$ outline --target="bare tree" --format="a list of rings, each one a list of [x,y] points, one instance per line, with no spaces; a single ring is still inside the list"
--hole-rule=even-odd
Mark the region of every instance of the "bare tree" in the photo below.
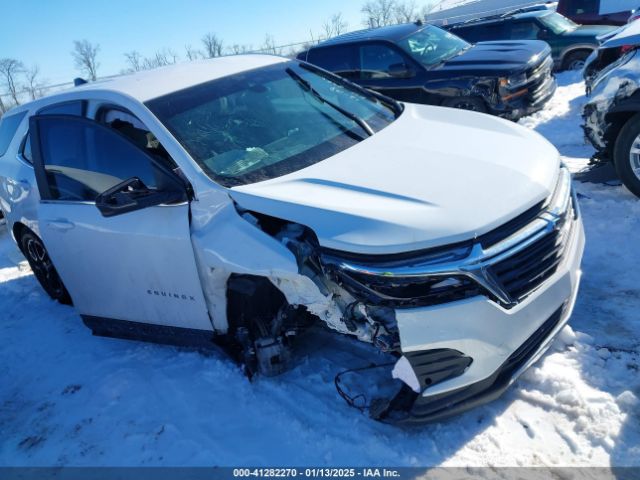
[[[421,7],[420,12],[420,19],[424,21],[431,12],[438,6],[439,2],[435,1],[437,2],[431,2]]]
[[[190,45],[185,45],[185,53],[187,60],[191,61],[196,60],[203,57],[204,56],[202,51],[194,48],[189,44]]]
[[[100,65],[97,61],[97,55],[100,49],[99,44],[91,44],[87,39],[78,41],[74,41],[74,48],[72,54],[76,68],[85,74],[90,80],[95,81],[97,77],[97,71]]]
[[[262,47],[259,51],[275,55],[282,55],[282,49],[276,46],[274,37],[270,34],[265,34],[265,40]]]
[[[365,3],[361,9],[361,11],[364,16],[363,23],[370,28],[374,28],[394,24],[394,16],[396,4],[396,0],[370,0]]]
[[[328,18],[323,24],[322,28],[324,36],[327,39],[337,36],[347,31],[348,27],[348,23],[344,19],[341,13],[337,13]]]
[[[25,88],[29,95],[32,100],[41,97],[43,94],[43,88],[44,82],[40,78],[40,70],[38,66],[34,65],[33,67],[29,68],[24,71],[25,81]]]
[[[23,63],[18,60],[10,58],[0,59],[0,76],[9,95],[13,100],[16,105],[20,105],[19,96],[19,91],[17,80],[18,75],[25,71]]]
[[[407,1],[397,2],[395,6],[394,12],[396,23],[406,23],[413,22],[419,19],[421,15],[416,3],[414,0],[409,0]]]
[[[132,51],[124,53],[127,65],[128,65],[127,72],[137,72],[143,69],[143,61],[142,56],[137,50],[132,50]]]
[[[251,45],[239,44],[234,44],[229,47],[229,52],[236,55],[238,54],[242,54],[250,52],[252,48]]]
[[[155,54],[151,57],[146,57],[142,62],[142,69],[150,69],[173,64],[177,63],[179,57],[176,52],[168,48],[163,49],[155,52]]]
[[[212,33],[207,33],[201,40],[204,46],[205,51],[204,52],[206,58],[212,58],[220,56],[223,54],[223,41],[217,37],[218,36]]]

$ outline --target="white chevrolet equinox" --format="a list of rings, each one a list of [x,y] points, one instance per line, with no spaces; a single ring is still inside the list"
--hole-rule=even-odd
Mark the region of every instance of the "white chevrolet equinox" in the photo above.
[[[394,360],[387,373],[391,394],[376,401],[370,415],[395,424],[435,421],[496,397],[541,356],[572,313],[579,282],[584,233],[570,177],[555,148],[533,131],[491,116],[443,108],[400,103],[362,89],[316,67],[278,57],[246,55],[183,64],[87,84],[15,108],[0,120],[0,203],[11,232],[46,292],[59,301],[73,304],[88,327],[97,335],[197,346],[220,345],[251,373],[277,374],[289,367],[296,336],[316,323],[371,344]]]

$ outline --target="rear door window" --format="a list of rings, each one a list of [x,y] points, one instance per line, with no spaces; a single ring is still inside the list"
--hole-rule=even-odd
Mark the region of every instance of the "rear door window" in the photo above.
[[[4,115],[0,120],[0,156],[3,156],[6,152],[12,140],[15,135],[20,124],[24,118],[27,112],[26,111],[15,114],[9,115]]]
[[[498,23],[494,24],[487,24],[465,27],[457,29],[452,29],[451,33],[455,34],[468,41],[474,43],[483,41],[487,41],[504,39],[505,32],[503,23]]]
[[[358,50],[357,46],[347,45],[339,45],[332,47],[315,48],[309,51],[307,61],[339,75],[345,78],[353,79],[359,76],[360,65],[358,57]]]
[[[86,113],[86,101],[82,100],[70,101],[54,104],[41,109],[36,113],[39,115],[65,115],[84,116]],[[28,132],[20,148],[20,153],[23,159],[29,163],[33,163],[33,158],[31,144],[31,136]]]
[[[539,38],[540,27],[533,20],[524,20],[512,22],[505,26],[508,34],[506,38],[513,40],[535,40]]]

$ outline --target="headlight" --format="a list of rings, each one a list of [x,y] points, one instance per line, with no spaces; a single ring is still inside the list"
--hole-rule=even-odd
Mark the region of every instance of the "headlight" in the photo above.
[[[501,78],[500,82],[501,86],[509,88],[515,88],[523,85],[527,83],[528,79],[527,75],[525,72],[513,75],[507,78]]]
[[[441,270],[448,270],[447,266],[458,263],[469,256],[471,252],[471,244],[465,244],[446,248],[437,248],[420,255],[412,251],[410,259],[401,254],[400,258],[389,261],[367,261],[366,257],[359,260],[352,258],[346,258],[337,252],[323,253],[322,260],[325,270],[331,272],[337,282],[359,300],[376,305],[400,308],[437,305],[480,295],[485,293],[480,285],[465,275],[453,273],[428,273],[430,269]]]

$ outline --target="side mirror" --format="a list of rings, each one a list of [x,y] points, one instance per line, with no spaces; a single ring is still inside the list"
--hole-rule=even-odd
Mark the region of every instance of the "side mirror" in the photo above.
[[[409,66],[403,63],[398,63],[388,66],[387,72],[391,77],[398,78],[409,78],[414,76],[415,74],[414,70]]]
[[[96,206],[104,217],[111,217],[154,206],[179,202],[188,200],[186,190],[178,188],[164,189],[162,190],[150,189],[137,177],[133,177],[117,184],[104,192],[98,195],[95,202]]]

